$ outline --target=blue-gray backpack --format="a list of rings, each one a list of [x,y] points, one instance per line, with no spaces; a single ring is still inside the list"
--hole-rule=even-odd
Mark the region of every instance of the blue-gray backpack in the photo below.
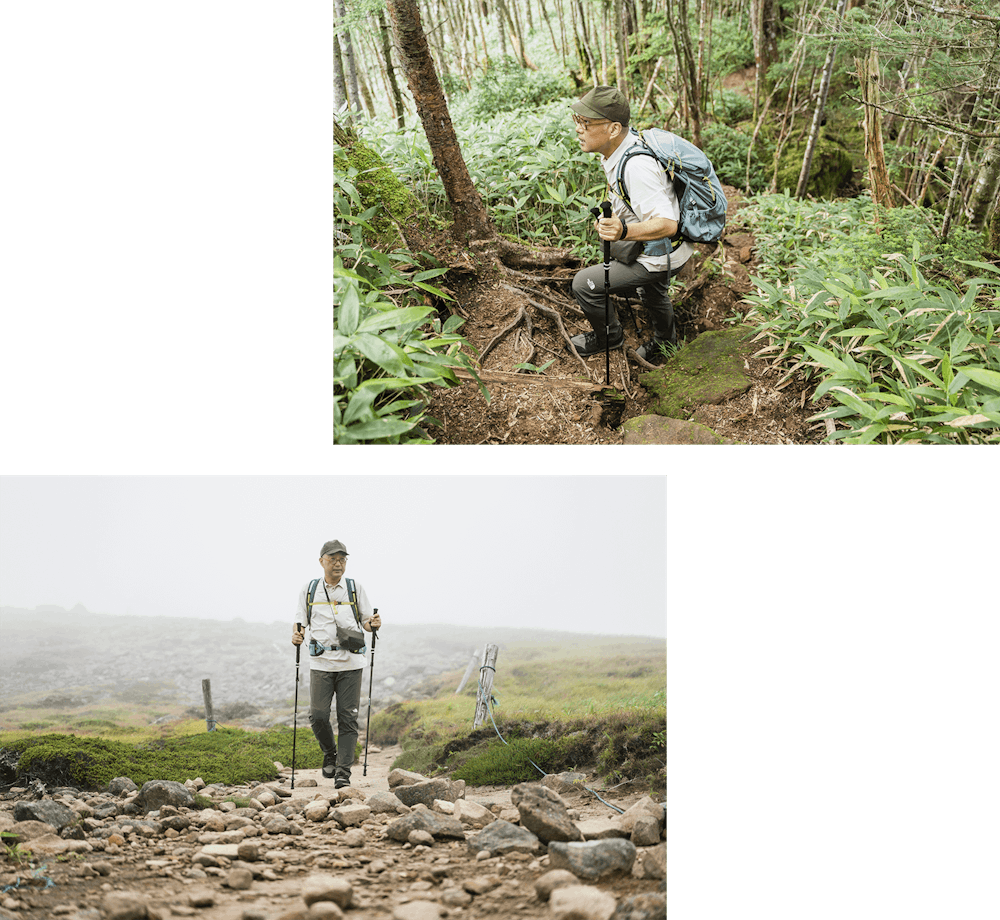
[[[632,211],[624,178],[624,166],[632,156],[642,154],[654,156],[663,167],[675,189],[680,211],[678,236],[693,242],[708,243],[717,241],[721,236],[725,223],[727,203],[722,187],[710,160],[698,147],[674,134],[658,128],[651,128],[641,134],[633,129],[629,131],[641,140],[627,150],[618,165],[615,191]]]

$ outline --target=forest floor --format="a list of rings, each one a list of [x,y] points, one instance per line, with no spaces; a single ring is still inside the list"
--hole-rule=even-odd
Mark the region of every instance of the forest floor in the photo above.
[[[481,357],[480,374],[492,397],[488,404],[475,380],[435,393],[429,411],[442,425],[429,429],[438,444],[623,444],[622,422],[649,414],[652,397],[640,378],[649,371],[627,353],[652,338],[645,312],[637,298],[630,304],[614,299],[626,335],[625,349],[611,352],[611,385],[626,397],[620,419],[606,413],[600,390],[606,385],[604,353],[582,361],[569,354],[551,309],[556,309],[569,336],[591,329],[569,292],[572,277],[582,264],[566,264],[555,269],[523,267],[504,276],[498,268],[471,272],[472,265],[443,252],[436,253],[443,263],[454,266],[446,277],[455,299],[452,309],[467,319],[461,331]],[[696,253],[672,284],[671,293],[682,347],[703,332],[723,329],[742,321],[750,306],[743,298],[753,289],[749,273],[754,266],[755,240],[740,219],[741,197],[737,189],[725,187],[729,208],[726,230],[719,247],[696,245]],[[818,409],[807,402],[811,387],[794,378],[782,380],[783,375],[755,354],[767,342],[749,342],[742,357],[750,386],[745,392],[714,405],[698,405],[689,420],[706,426],[728,441],[743,444],[817,444],[825,434],[823,426],[807,421]],[[551,361],[542,374],[515,370],[517,364],[529,362],[540,368]],[[535,301],[526,306],[525,296]]]

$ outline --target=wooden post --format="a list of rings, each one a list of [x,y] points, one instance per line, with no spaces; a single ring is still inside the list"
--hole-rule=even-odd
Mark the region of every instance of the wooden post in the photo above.
[[[478,728],[489,717],[488,704],[492,694],[492,688],[495,675],[495,668],[498,652],[498,646],[492,643],[486,645],[483,656],[483,662],[480,672],[480,687],[478,692],[474,723],[474,729]]]
[[[478,652],[474,651],[471,656],[469,663],[458,687],[455,692],[457,694],[461,693],[461,692],[468,681],[475,667],[478,656]]]
[[[205,712],[207,727],[208,732],[215,731],[215,724],[212,701],[210,679],[203,679],[202,683],[202,687],[205,706]]]

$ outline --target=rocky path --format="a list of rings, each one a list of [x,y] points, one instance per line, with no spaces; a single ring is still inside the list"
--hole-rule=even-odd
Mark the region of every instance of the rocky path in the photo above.
[[[294,791],[289,768],[278,781],[252,788],[154,782],[138,790],[128,780],[114,781],[107,792],[89,793],[66,788],[48,791],[41,799],[32,789],[12,790],[0,804],[0,826],[10,851],[0,863],[0,920],[164,920],[177,916],[210,920],[304,920],[323,917],[375,920],[510,920],[659,920],[665,916],[665,806],[639,794],[612,790],[600,794],[625,812],[620,815],[580,788],[580,774],[566,774],[519,786],[465,788],[463,784],[390,769],[399,748],[369,752],[367,775],[357,763],[351,788],[339,790],[317,770],[296,770]]]

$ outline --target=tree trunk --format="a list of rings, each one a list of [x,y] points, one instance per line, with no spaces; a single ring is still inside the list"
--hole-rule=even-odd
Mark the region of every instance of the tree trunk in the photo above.
[[[361,101],[358,87],[357,70],[352,38],[349,29],[345,26],[342,30],[341,46],[343,51],[347,78],[347,90],[351,107],[356,111],[361,112]],[[336,9],[337,19],[343,23],[345,16],[345,10],[343,0],[335,0],[334,4]]]
[[[383,11],[380,7],[377,12],[382,51],[389,83],[391,88],[392,100],[396,115],[397,126],[401,129],[405,127],[405,110],[403,101],[396,77],[395,69],[392,59],[392,52],[389,31]]]
[[[868,166],[870,187],[873,201],[878,205],[890,208],[895,206],[891,185],[886,167],[881,127],[880,98],[879,84],[880,72],[878,50],[872,47],[866,59],[855,58],[855,62],[864,105],[865,155]]]
[[[991,208],[996,208],[998,196],[1000,192],[1000,140],[995,138],[985,150],[977,177],[972,190],[966,212],[968,226],[975,231],[984,229]]]
[[[479,193],[473,184],[460,149],[447,105],[422,26],[417,0],[387,0],[395,45],[431,149],[435,166],[442,179],[445,191],[451,205],[454,220],[453,231],[458,240],[493,239],[495,235]]]
[[[821,80],[814,117],[812,122],[795,195],[800,199],[805,197],[813,158],[819,135],[829,89],[837,43],[837,36],[833,36],[830,42]],[[837,8],[837,20],[842,20],[847,0],[839,0]]]
[[[343,113],[346,121],[351,122],[351,114],[347,106],[347,92],[341,47],[336,31],[333,35],[333,113]]]
[[[624,0],[614,0],[615,33],[615,55],[617,83],[617,87],[627,98],[631,96],[626,68],[626,60],[625,56],[627,41],[625,27]]]

